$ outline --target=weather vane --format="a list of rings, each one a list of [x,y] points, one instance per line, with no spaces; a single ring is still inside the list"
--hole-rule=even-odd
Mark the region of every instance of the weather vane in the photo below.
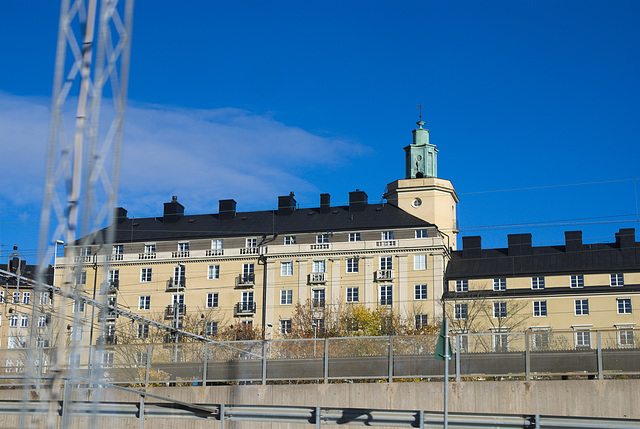
[[[422,108],[422,104],[419,104],[415,106],[419,108],[419,117],[421,121],[422,118],[422,114],[421,112]]]

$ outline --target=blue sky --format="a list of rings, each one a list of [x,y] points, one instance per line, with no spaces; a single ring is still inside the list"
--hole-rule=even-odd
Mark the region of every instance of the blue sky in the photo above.
[[[277,196],[294,192],[301,207],[318,206],[320,193],[330,192],[333,205],[347,202],[349,190],[366,190],[370,202],[380,201],[385,185],[404,176],[403,147],[409,143],[418,117],[417,104],[424,104],[423,115],[439,153],[438,176],[451,180],[460,196],[459,213],[461,235],[482,235],[485,247],[505,247],[507,233],[532,232],[535,245],[562,244],[564,230],[583,229],[586,242],[611,241],[618,228],[638,226],[638,150],[640,5],[637,1],[428,1],[384,2],[378,1],[180,2],[138,0],[135,7],[130,84],[119,201],[135,217],[161,215],[163,204],[176,194],[188,213],[217,212],[218,199],[235,198],[239,210],[271,209],[277,204]],[[59,4],[52,2],[0,2],[0,142],[4,171],[0,181],[0,258],[16,243],[30,262],[35,262],[58,20]]]

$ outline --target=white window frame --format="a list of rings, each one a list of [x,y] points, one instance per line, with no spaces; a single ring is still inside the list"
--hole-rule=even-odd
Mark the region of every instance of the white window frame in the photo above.
[[[416,314],[415,317],[415,329],[418,330],[422,329],[427,326],[428,326],[428,316],[425,312],[425,314]]]
[[[38,317],[38,328],[45,328],[46,326],[46,315],[42,315]]]
[[[293,276],[293,261],[282,261],[281,264],[281,271],[280,275],[288,277],[289,276]]]
[[[145,339],[149,337],[149,324],[143,323],[138,323],[137,328],[137,338],[140,339]]]
[[[578,316],[585,316],[589,315],[589,308],[588,299],[575,299],[574,302],[575,315]]]
[[[505,328],[494,329],[494,331],[492,334],[492,350],[495,352],[507,352],[509,349],[509,335]]]
[[[379,269],[382,270],[392,270],[393,268],[393,256],[388,255],[384,255],[379,257]]]
[[[316,237],[316,244],[325,244],[329,243],[329,239],[328,234],[324,233],[325,234],[317,234]]]
[[[620,314],[632,314],[632,302],[630,297],[619,297],[621,298],[616,298],[617,308],[617,313]]]
[[[428,285],[426,284],[415,284],[414,287],[414,300],[427,300],[428,298]]]
[[[190,250],[190,242],[188,241],[180,241],[176,244],[178,244],[178,252],[189,252]]]
[[[428,230],[426,229],[420,229],[415,231],[415,238],[428,238]]]
[[[27,315],[21,315],[20,322],[20,327],[23,328],[27,328],[29,325],[29,316]]]
[[[208,265],[208,271],[207,278],[208,280],[212,280],[219,279],[220,277],[220,265],[218,264],[210,264],[212,265]]]
[[[211,250],[218,250],[223,249],[223,240],[221,239],[212,239],[211,242]]]
[[[576,347],[585,348],[591,348],[591,331],[589,330],[580,329],[574,331],[575,344]]]
[[[381,234],[381,241],[390,241],[394,240],[394,231],[390,230],[392,231],[382,231]]]
[[[584,276],[582,275],[571,275],[570,278],[570,288],[583,288],[584,286]]]
[[[108,280],[112,282],[117,282],[119,279],[119,269],[109,269],[108,272]]]
[[[547,301],[545,300],[541,300],[539,301],[533,301],[533,317],[546,317],[547,315]]]
[[[323,289],[313,289],[312,294],[313,299],[312,304],[313,302],[313,307],[316,307],[321,308],[326,306],[326,293],[325,289],[321,288]]]
[[[389,306],[393,306],[393,285],[388,284],[384,284],[379,287],[379,301],[380,305]]]
[[[313,260],[312,263],[312,273],[325,273],[326,271],[326,261],[323,259],[319,259],[317,260]]]
[[[613,287],[620,287],[624,286],[624,274],[620,273],[616,273],[614,274],[610,274],[610,286]]]
[[[138,309],[141,310],[150,310],[150,304],[151,296],[149,295],[145,295],[143,296],[139,296],[139,305]]]
[[[346,263],[346,273],[358,273],[359,271],[359,259],[357,258],[347,258]]]
[[[359,302],[359,287],[347,287],[346,294],[346,302],[350,303],[355,302]]]
[[[75,300],[73,304],[73,313],[84,313],[85,309],[85,304],[84,300],[78,299],[79,300]]]
[[[20,302],[20,292],[16,292],[18,291],[14,292],[13,291],[12,296],[13,304],[19,304]]]
[[[534,290],[541,290],[545,289],[545,277],[541,276],[531,277],[531,289]]]
[[[208,336],[212,336],[217,335],[218,329],[218,322],[216,321],[207,321],[205,327],[205,334]]]
[[[457,320],[466,320],[468,317],[468,304],[466,303],[458,303],[454,304],[454,319]]]
[[[174,274],[173,279],[175,288],[176,287],[180,287],[184,286],[183,279],[186,283],[186,266],[184,265],[176,265],[178,266],[174,266]]]
[[[420,254],[418,255],[414,255],[414,270],[426,270],[427,268],[427,255],[425,254]]]
[[[295,245],[297,244],[297,240],[296,236],[292,235],[289,235],[284,237],[284,245]]]
[[[144,253],[147,254],[155,254],[156,252],[156,243],[145,243],[144,248]]]
[[[493,281],[493,290],[496,291],[505,291],[507,287],[506,284],[506,278],[494,278]]]
[[[280,334],[284,335],[291,334],[292,328],[292,323],[291,319],[280,319]]]
[[[219,296],[218,292],[212,292],[207,294],[207,308],[218,308],[219,306]]]
[[[144,267],[146,268],[141,268],[140,282],[143,283],[151,282],[152,280],[152,268],[148,267]]]
[[[280,293],[280,305],[292,305],[293,303],[293,291],[292,289],[289,289],[285,290],[281,290]]]
[[[357,242],[361,241],[361,233],[359,232],[355,232],[353,233],[349,233],[348,241],[351,242]]]
[[[257,242],[257,237],[250,237],[245,239],[245,248],[254,248],[258,247]]]
[[[10,316],[10,327],[18,327],[18,319],[19,319],[18,315],[14,314]]]
[[[468,287],[468,280],[456,280],[455,283],[456,292],[468,292],[469,288]]]
[[[493,318],[502,319],[506,318],[508,313],[507,312],[507,303],[503,301],[499,302],[494,302],[493,305]]]
[[[22,297],[22,304],[29,305],[31,300],[31,292],[23,292]]]

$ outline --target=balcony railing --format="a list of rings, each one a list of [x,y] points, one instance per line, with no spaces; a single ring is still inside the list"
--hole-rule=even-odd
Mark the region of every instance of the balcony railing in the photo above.
[[[377,241],[376,244],[377,247],[383,247],[396,246],[397,244],[396,240],[380,240],[382,241]]]
[[[317,244],[311,244],[310,247],[311,250],[326,250],[330,249],[330,244],[328,243],[321,243]]]
[[[236,287],[251,287],[255,285],[255,273],[241,273],[236,279]]]
[[[245,315],[251,315],[255,314],[256,310],[256,302],[254,301],[244,301],[242,302],[238,302],[235,307],[235,314],[236,316]]]
[[[111,254],[113,255],[108,255],[106,256],[106,260],[107,262],[112,261],[122,261],[123,259],[123,254]]]
[[[112,280],[108,281],[106,293],[109,294],[115,294],[118,292],[119,288],[119,280]]]
[[[74,261],[75,262],[92,262],[92,257],[90,256],[75,256]]]
[[[313,308],[324,308],[325,306],[325,299],[315,299],[315,297],[312,301],[312,304]]]
[[[205,254],[207,257],[214,256],[220,256],[224,255],[224,249],[210,249],[206,250]]]
[[[259,254],[259,247],[245,247],[247,248],[242,248],[240,249],[240,253],[241,255],[254,254]]]
[[[388,281],[393,280],[394,276],[393,270],[376,270],[374,276],[374,281]]]
[[[177,317],[179,318],[183,317],[186,313],[187,308],[185,304],[177,304],[175,305],[169,305],[165,310],[165,319],[169,319]]]
[[[166,285],[166,291],[178,291],[184,289],[186,286],[186,277],[181,277],[177,283],[175,279],[176,278],[172,277],[167,280]]]
[[[156,252],[148,252],[144,253],[139,253],[139,259],[142,260],[156,259]]]
[[[117,311],[113,310],[100,309],[98,316],[99,320],[102,321],[111,321],[116,320],[117,316]]]
[[[190,256],[190,251],[186,250],[188,251],[176,251],[172,252],[172,258],[185,258]]]
[[[322,272],[320,273],[310,273],[308,279],[308,284],[322,284],[326,283],[327,279],[326,273]]]

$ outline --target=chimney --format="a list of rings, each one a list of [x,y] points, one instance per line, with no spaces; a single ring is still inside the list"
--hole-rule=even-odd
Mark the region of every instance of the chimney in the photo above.
[[[583,246],[582,237],[582,231],[565,231],[565,252],[577,252],[582,250],[582,244]]]
[[[465,237],[462,237],[463,245],[463,258],[481,258],[482,251],[481,240],[481,236],[469,236]]]
[[[532,254],[532,236],[529,232],[528,234],[512,234],[508,235],[508,256],[523,256]]]
[[[290,215],[295,210],[296,202],[294,198],[294,193],[292,192],[287,196],[278,196],[278,208],[277,215]]]
[[[172,201],[168,203],[164,203],[164,212],[163,221],[168,223],[177,222],[184,214],[184,207],[177,200],[177,196],[172,196]]]
[[[236,201],[232,199],[227,199],[225,200],[219,200],[219,210],[218,219],[231,219],[235,218],[236,214]]]
[[[320,213],[329,213],[330,209],[330,194],[326,193],[322,193],[324,194],[320,194]]]
[[[114,209],[114,220],[113,218],[114,223],[121,223],[125,220],[127,219],[127,210],[122,207],[118,207]]]
[[[353,192],[349,192],[349,211],[363,211],[368,203],[367,198],[367,194],[363,191],[357,189]]]
[[[615,234],[616,240],[616,244],[620,247],[618,248],[624,249],[631,248],[635,246],[635,228],[628,228],[624,229],[620,229],[618,233]]]

